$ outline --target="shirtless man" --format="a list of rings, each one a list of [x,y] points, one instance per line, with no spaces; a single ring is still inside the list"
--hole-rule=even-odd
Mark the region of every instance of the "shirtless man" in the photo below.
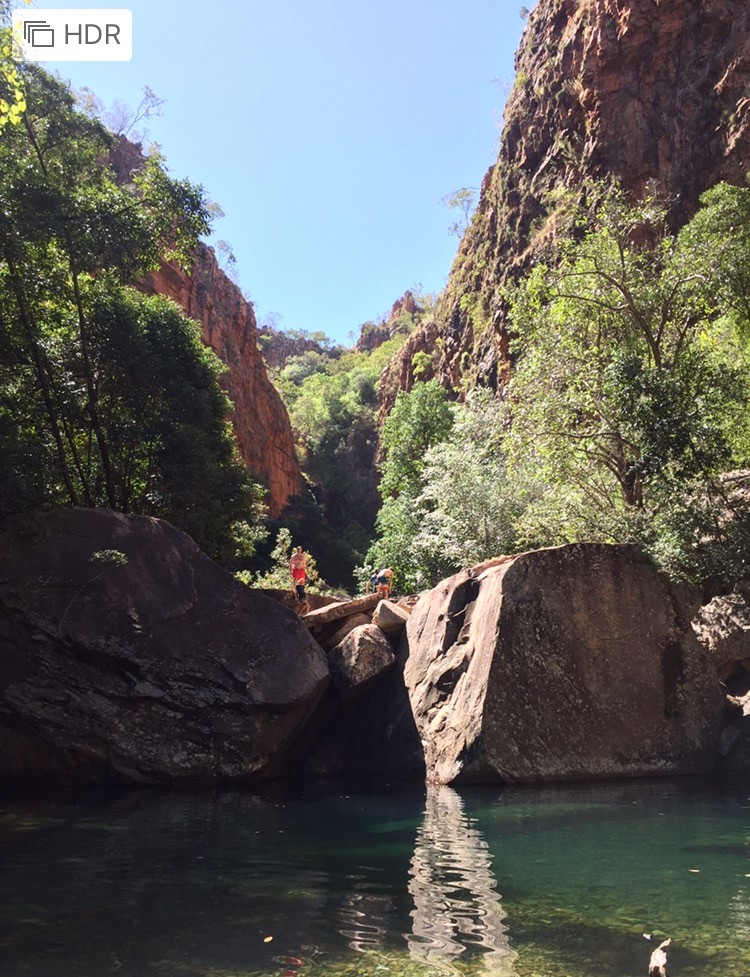
[[[378,571],[377,578],[377,591],[379,595],[385,599],[389,599],[394,575],[394,569],[386,567]]]
[[[292,580],[292,584],[298,600],[302,601],[306,600],[305,586],[307,578],[307,558],[300,545],[291,556],[290,563],[290,572]]]

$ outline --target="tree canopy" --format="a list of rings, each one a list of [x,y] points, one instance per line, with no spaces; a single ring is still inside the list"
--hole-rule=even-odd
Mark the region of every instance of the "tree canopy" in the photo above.
[[[0,198],[4,203],[0,228],[0,446],[6,462],[0,475],[0,509],[11,510],[69,503],[163,516],[188,531],[215,556],[231,553],[237,533],[250,540],[249,524],[257,519],[260,493],[238,458],[227,419],[230,404],[220,387],[221,363],[201,343],[198,328],[170,301],[138,295],[128,283],[165,260],[188,262],[200,235],[208,229],[208,213],[201,188],[169,176],[159,157],[146,158],[130,181],[120,179],[109,163],[114,137],[98,122],[77,111],[69,89],[36,66],[23,68],[27,107],[18,125],[7,127],[0,142]]]

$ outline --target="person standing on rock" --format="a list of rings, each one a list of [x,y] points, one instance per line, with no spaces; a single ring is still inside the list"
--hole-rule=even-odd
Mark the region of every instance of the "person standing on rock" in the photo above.
[[[377,591],[378,581],[378,571],[375,569],[368,579],[366,583],[365,595],[368,595]]]
[[[305,585],[307,580],[307,556],[303,551],[301,546],[298,546],[290,558],[290,570],[293,588],[299,601],[306,601]]]
[[[394,569],[386,567],[378,571],[377,578],[377,593],[384,599],[389,599],[390,597],[392,582],[394,575]]]

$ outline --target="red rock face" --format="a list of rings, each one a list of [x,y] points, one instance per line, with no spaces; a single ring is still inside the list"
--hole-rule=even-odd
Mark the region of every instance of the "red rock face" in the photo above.
[[[223,382],[234,405],[233,424],[241,455],[251,472],[266,484],[271,515],[278,515],[289,498],[300,493],[301,479],[290,422],[285,406],[269,379],[257,343],[257,329],[252,305],[245,300],[238,288],[219,267],[212,249],[201,244],[191,271],[187,273],[173,265],[166,265],[157,273],[151,273],[138,285],[143,291],[167,296],[177,302],[187,314],[202,326],[204,340],[228,368]]]
[[[478,210],[461,244],[436,316],[440,343],[436,355],[436,373],[445,385],[454,385],[467,374],[499,386],[507,368],[504,332],[503,288],[549,247],[556,234],[556,188],[578,189],[584,179],[612,174],[637,195],[653,190],[669,198],[675,227],[693,215],[701,192],[720,180],[743,184],[750,161],[750,7],[745,0],[541,0],[531,16],[516,59],[517,77],[507,104],[499,159],[484,178]],[[394,362],[391,372],[399,381],[382,384],[387,396],[414,383],[408,349]]]

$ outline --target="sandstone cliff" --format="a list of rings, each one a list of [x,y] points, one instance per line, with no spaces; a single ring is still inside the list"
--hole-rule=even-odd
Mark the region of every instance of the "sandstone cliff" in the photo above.
[[[692,216],[701,192],[721,179],[744,184],[750,157],[750,8],[743,0],[540,0],[530,18],[516,58],[516,82],[507,104],[499,158],[484,177],[478,209],[461,244],[436,314],[436,323],[415,333],[392,365],[380,392],[387,411],[399,389],[410,389],[414,381],[412,358],[419,350],[433,354],[433,370],[444,384],[454,386],[466,375],[497,386],[507,365],[503,288],[554,240],[558,204],[556,188],[578,189],[586,177],[612,174],[637,195],[648,188],[669,196],[675,225]]]
[[[227,391],[234,404],[233,424],[241,455],[251,472],[267,485],[270,515],[278,515],[289,498],[301,492],[301,479],[289,417],[280,397],[268,378],[264,362],[258,348],[258,335],[252,305],[244,299],[239,289],[222,271],[211,248],[200,245],[190,272],[186,273],[175,265],[164,265],[159,272],[149,274],[139,285],[145,292],[162,294],[176,301],[188,315],[201,325],[204,340],[228,368],[224,380]]]
[[[309,352],[328,356],[333,359],[338,358],[343,350],[342,346],[333,346],[313,338],[313,334],[297,331],[289,332],[262,325],[258,330],[258,337],[264,362],[270,368],[283,369],[291,357],[299,356]]]
[[[221,269],[211,248],[201,243],[188,273],[174,264],[165,265],[136,284],[148,294],[158,293],[176,301],[186,314],[201,324],[204,340],[228,368],[223,383],[234,405],[232,420],[241,456],[252,473],[268,487],[268,502],[271,515],[278,516],[290,497],[300,494],[302,482],[289,418],[282,400],[268,378],[264,361],[258,348],[258,332],[252,304],[245,300],[240,290]],[[142,147],[121,136],[114,142],[109,161],[120,181],[128,183],[145,162]]]
[[[357,351],[372,351],[394,337],[408,332],[414,326],[415,318],[422,310],[419,306],[412,292],[408,289],[393,305],[387,318],[379,323],[367,322],[361,328],[361,332],[355,347]]]

